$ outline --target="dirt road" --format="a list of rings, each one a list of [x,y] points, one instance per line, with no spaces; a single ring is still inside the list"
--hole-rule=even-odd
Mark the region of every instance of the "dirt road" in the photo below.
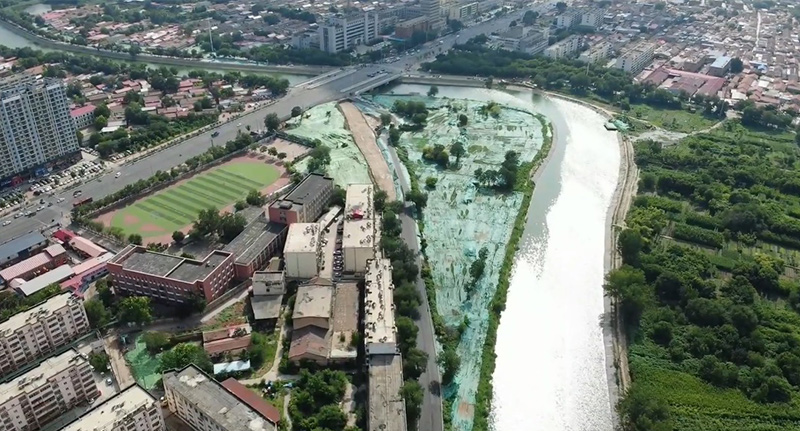
[[[136,383],[128,365],[123,355],[124,354],[117,335],[113,334],[104,338],[104,348],[109,357],[109,362],[120,389],[126,388]]]
[[[338,105],[345,118],[347,127],[353,135],[356,144],[368,163],[370,174],[377,186],[387,193],[387,201],[390,202],[396,200],[396,193],[389,167],[380,150],[376,142],[376,137],[363,115],[351,102],[343,102]]]

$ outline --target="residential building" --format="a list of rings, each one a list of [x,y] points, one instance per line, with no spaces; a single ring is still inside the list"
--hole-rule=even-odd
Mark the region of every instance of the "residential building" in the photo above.
[[[430,27],[430,20],[425,16],[421,16],[402,21],[395,25],[395,37],[402,39],[410,39],[415,32],[425,31],[429,31]]]
[[[579,25],[595,29],[599,28],[602,24],[604,15],[601,9],[591,9],[590,10],[582,12],[580,21]]]
[[[572,35],[548,47],[544,51],[544,55],[549,58],[556,59],[572,57],[577,51],[580,46],[580,37],[577,35]]]
[[[197,431],[273,431],[277,429],[274,412],[268,415],[252,408],[224,386],[193,365],[188,365],[182,369],[167,371],[162,374],[166,400],[169,410]]]
[[[74,236],[69,240],[68,244],[76,253],[85,258],[94,258],[107,253],[107,250],[88,239],[80,236]]]
[[[17,80],[0,84],[0,176],[4,181],[18,175],[29,176],[39,176],[49,171],[49,165],[57,164],[76,157],[80,153],[75,124],[70,116],[69,101],[63,83],[58,80],[50,79],[38,80],[31,78]]]
[[[51,270],[66,263],[67,259],[66,251],[59,243],[46,247],[44,251],[25,260],[0,271],[0,283],[6,284],[15,278],[28,279],[41,273],[44,271]]]
[[[391,261],[382,258],[369,260],[365,282],[364,337],[366,355],[381,354],[393,354],[397,352],[395,319],[394,314],[392,273]]]
[[[558,28],[566,28],[568,29],[580,24],[582,15],[580,11],[576,10],[568,10],[556,17],[556,24]]]
[[[318,219],[329,203],[333,193],[334,187],[333,179],[319,174],[309,174],[284,197],[273,202],[269,207],[269,221],[287,224],[302,222],[312,222]]]
[[[368,404],[367,431],[406,431],[407,427],[406,420],[405,405],[404,398],[399,394],[403,384],[402,361],[400,354],[393,354],[389,355],[381,355],[370,357],[368,368]]]
[[[324,24],[320,25],[318,30],[319,38],[319,45],[321,50],[331,53],[336,53],[348,50],[358,45],[365,44],[378,38],[379,34],[379,21],[378,14],[367,12],[361,14],[355,14],[344,16],[338,16],[329,18]]]
[[[512,51],[516,51],[525,52],[532,55],[536,55],[542,52],[547,48],[549,40],[549,30],[546,28],[535,28],[519,26],[515,26],[510,28],[498,36],[492,36],[493,43],[500,48]]]
[[[463,22],[469,20],[473,18],[479,14],[479,2],[467,2],[469,3],[457,4],[449,7],[446,12],[448,20],[457,20]]]
[[[257,271],[263,268],[268,262],[270,258],[280,252],[286,238],[288,230],[287,224],[269,221],[263,210],[256,218],[252,220],[238,236],[223,248],[234,255],[234,277],[238,280],[245,280],[251,277]]]
[[[59,431],[167,431],[158,401],[141,387],[134,385],[126,389],[100,404],[63,428]]]
[[[344,271],[362,274],[366,271],[367,261],[375,256],[375,248],[379,241],[378,236],[379,231],[373,206],[374,186],[367,184],[352,184],[347,187],[344,214],[344,223],[342,235],[343,265]]]
[[[77,129],[82,129],[87,128],[93,125],[95,117],[94,114],[96,107],[90,104],[85,106],[75,108],[70,111],[70,115],[75,124]]]
[[[289,230],[284,250],[284,256],[286,276],[292,278],[298,278],[309,279],[315,277],[318,273],[319,263],[321,258],[320,235],[321,229],[319,223],[294,223],[289,226]]]
[[[612,49],[612,45],[607,42],[603,41],[594,45],[587,50],[581,53],[578,58],[580,62],[581,61],[587,63],[596,63],[608,58],[611,54]]]
[[[256,322],[269,327],[274,327],[280,316],[282,303],[286,288],[285,276],[283,271],[265,271],[263,272],[255,272],[252,278],[252,283],[253,295],[251,298],[251,306]]]
[[[168,302],[179,303],[198,297],[210,302],[222,295],[230,285],[233,278],[234,255],[230,252],[215,250],[201,260],[191,259],[150,251],[141,246],[129,245],[107,263],[107,268],[112,278],[116,291],[128,295],[141,295]]]
[[[18,369],[29,363],[46,356],[90,331],[88,319],[81,301],[70,293],[62,293],[26,311],[14,315],[0,324],[0,376]]]
[[[723,56],[718,56],[709,67],[708,74],[712,76],[719,77],[725,76],[730,70],[732,59],[731,57]]]
[[[656,44],[648,41],[641,41],[625,51],[617,60],[614,67],[618,68],[635,75],[639,74],[641,72],[653,61],[655,52]]]
[[[74,350],[69,350],[59,355],[49,358],[23,375],[0,385],[0,416],[3,431],[30,431],[40,429],[72,408],[99,396],[100,392],[96,386],[90,365],[84,357]]]
[[[0,267],[5,267],[26,259],[36,253],[48,246],[48,241],[40,232],[31,232],[29,233],[4,243],[0,245]]]
[[[442,16],[440,0],[421,0],[420,4],[423,16],[427,18],[429,22],[429,29],[432,31],[437,31],[444,26],[444,20]]]

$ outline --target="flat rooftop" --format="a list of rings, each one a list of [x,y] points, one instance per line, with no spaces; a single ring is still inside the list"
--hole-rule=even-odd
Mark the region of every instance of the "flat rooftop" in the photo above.
[[[342,235],[342,248],[372,248],[376,242],[376,221],[369,219],[363,219],[359,220],[345,220]]]
[[[402,362],[399,355],[380,355],[371,357],[369,362],[368,393],[368,431],[406,431],[406,421],[405,404],[400,394],[400,390],[403,384],[402,375]]]
[[[317,317],[330,318],[331,313],[333,290],[333,286],[329,285],[316,284],[300,285],[297,290],[293,314],[293,319],[312,317]]]
[[[250,263],[265,249],[274,241],[279,240],[280,235],[287,229],[287,225],[267,221],[265,217],[260,217],[255,220],[246,226],[244,230],[232,241],[223,248],[235,256],[235,263],[246,264]]]
[[[359,218],[371,219],[374,217],[373,210],[373,199],[374,187],[370,184],[349,184],[346,190],[345,209],[344,211],[346,219],[361,219]]]
[[[312,202],[320,190],[329,186],[334,181],[331,178],[318,174],[313,173],[308,175],[293,189],[279,201],[288,201],[297,204],[304,205]]]
[[[284,295],[256,295],[251,297],[251,306],[256,320],[275,319],[279,318],[283,296]]]
[[[156,399],[139,386],[134,385],[117,394],[86,413],[59,431],[114,431],[119,425],[118,420],[132,413],[141,407],[150,405],[156,403]]]
[[[44,361],[36,367],[31,369],[26,373],[6,383],[0,384],[0,400],[7,401],[22,394],[27,393],[46,384],[49,379],[70,368],[79,364],[88,363],[80,355],[77,351],[70,349],[59,355],[51,357]]]
[[[124,269],[179,280],[190,283],[205,279],[215,268],[221,264],[230,256],[229,252],[214,250],[202,260],[190,259],[149,251],[141,247],[137,247],[132,252],[118,261],[112,260],[122,264]]]
[[[284,254],[291,253],[316,253],[320,245],[320,233],[321,231],[319,223],[294,223],[289,226],[289,230],[284,248]]]
[[[30,323],[35,322],[55,311],[63,308],[72,302],[81,302],[71,293],[67,292],[53,297],[41,303],[26,311],[14,315],[4,322],[0,323],[0,334],[4,334],[8,331],[13,331],[22,327]]]
[[[387,259],[373,259],[368,262],[365,283],[365,343],[370,344],[392,344],[396,342],[393,302],[393,292],[391,262]]]
[[[219,383],[192,365],[177,371],[170,371],[163,373],[164,384],[178,393],[192,405],[209,417],[225,431],[273,431],[277,428],[265,418],[242,402]]]
[[[331,359],[354,358],[357,356],[357,350],[351,346],[352,334],[358,330],[359,292],[357,283],[338,283],[334,293],[332,317],[331,318],[330,355]]]
[[[255,271],[252,278],[252,283],[255,291],[257,287],[261,290],[265,291],[267,296],[276,295],[283,295],[286,290],[285,276],[283,271]],[[256,296],[261,296],[265,294],[260,294]]]

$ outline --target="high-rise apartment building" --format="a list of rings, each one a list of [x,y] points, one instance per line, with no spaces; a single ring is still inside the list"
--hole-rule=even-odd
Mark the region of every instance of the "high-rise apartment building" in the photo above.
[[[338,16],[330,18],[322,25],[318,29],[320,49],[330,53],[336,53],[345,51],[358,45],[365,44],[378,38],[379,34],[379,21],[378,14],[366,12],[362,14],[354,14],[346,16]]]
[[[61,354],[48,359],[22,376],[0,385],[0,431],[31,431],[40,429],[70,409],[100,395],[88,361],[76,351],[69,350]]]
[[[63,82],[51,79],[37,80],[32,77],[0,83],[0,179],[7,180],[18,175],[36,175],[46,172],[48,164],[63,161],[64,158],[79,152],[75,123],[70,116],[69,103]]]
[[[421,0],[420,4],[423,15],[429,20],[429,29],[432,31],[439,31],[444,25],[444,20],[442,16],[440,0]]]
[[[641,72],[653,61],[655,52],[656,44],[648,41],[641,41],[625,51],[616,61],[615,67],[635,75]]]
[[[166,429],[160,406],[155,398],[138,386],[134,385],[97,406],[66,426],[59,431],[165,431]]]
[[[27,363],[50,354],[59,348],[73,341],[90,330],[88,319],[81,301],[70,293],[64,293],[50,299],[31,309],[13,316],[5,322],[0,323],[0,375],[6,374],[21,367]]]

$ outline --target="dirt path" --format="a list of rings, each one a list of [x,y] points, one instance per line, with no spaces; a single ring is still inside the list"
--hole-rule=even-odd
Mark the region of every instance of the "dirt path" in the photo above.
[[[339,107],[344,116],[346,121],[346,125],[353,135],[356,144],[368,163],[370,174],[377,186],[387,193],[387,201],[392,201],[396,200],[396,193],[391,173],[389,167],[380,150],[376,142],[376,137],[363,115],[351,102],[341,102]]]
[[[104,348],[109,357],[109,363],[117,381],[119,388],[124,389],[136,383],[128,365],[124,358],[122,349],[119,343],[118,337],[114,334],[112,334],[104,338]]]

